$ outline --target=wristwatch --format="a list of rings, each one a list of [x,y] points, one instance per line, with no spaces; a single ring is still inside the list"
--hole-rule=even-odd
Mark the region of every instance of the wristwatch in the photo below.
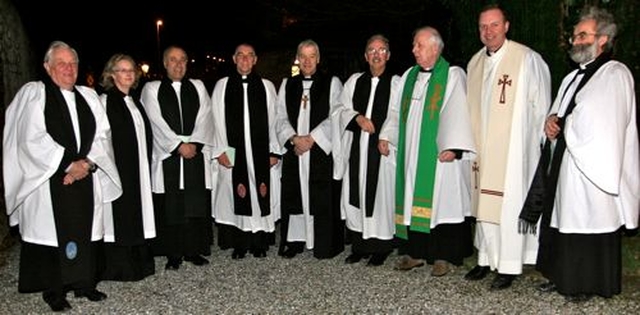
[[[89,166],[89,170],[91,173],[95,173],[97,169],[98,168],[96,164],[88,160],[87,161],[87,162]]]

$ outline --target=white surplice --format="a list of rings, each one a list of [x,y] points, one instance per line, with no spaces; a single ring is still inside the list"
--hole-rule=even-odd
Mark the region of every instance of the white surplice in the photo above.
[[[343,180],[341,194],[341,211],[345,217],[346,228],[362,233],[363,239],[377,238],[383,240],[392,240],[395,233],[394,212],[395,156],[380,156],[380,164],[378,170],[378,181],[376,185],[376,193],[374,201],[374,207],[371,218],[366,216],[366,186],[369,140],[370,134],[366,132],[361,132],[359,139],[355,139],[359,144],[359,178],[353,179],[349,176],[350,169],[349,164],[351,146],[353,141],[353,132],[346,130],[350,122],[360,113],[354,109],[353,98],[357,81],[364,74],[360,72],[352,75],[345,83],[340,99],[341,106],[332,114],[338,126],[340,137],[339,148],[334,151],[334,178]],[[363,115],[371,120],[376,89],[380,80],[376,77],[372,77],[366,111]],[[351,180],[358,180],[360,189],[359,193],[360,207],[356,207],[349,203]],[[394,74],[391,81],[389,102],[394,99],[400,77]],[[378,133],[381,126],[375,126]],[[388,116],[391,106],[387,110]]]
[[[629,229],[637,228],[640,208],[640,169],[634,81],[630,71],[625,65],[617,61],[609,61],[598,70],[575,96],[576,107],[566,120],[564,130],[566,144],[559,175],[551,226],[559,229],[560,233],[591,234],[599,234],[613,232],[624,226]],[[567,97],[558,97],[555,101],[551,113],[560,113],[562,117],[577,85],[582,78],[582,74],[571,84],[572,79],[576,76],[577,69],[565,77],[559,90],[558,96],[563,96],[568,89]]]
[[[293,128],[289,121],[286,106],[286,86],[288,79],[283,79],[278,94],[276,117],[276,136],[279,144],[282,148],[293,135],[311,135],[315,142],[327,155],[331,154],[333,147],[333,135],[335,130],[330,114],[334,111],[334,107],[339,103],[339,98],[342,91],[342,84],[337,77],[331,77],[329,103],[332,108],[329,109],[329,116],[312,130],[310,130],[310,111],[313,100],[307,101],[308,105],[304,106],[303,101],[300,102],[300,109],[297,119],[297,130]],[[306,153],[298,157],[299,161],[300,186],[301,186],[303,214],[295,215],[291,215],[289,218],[287,241],[293,242],[295,241],[306,242],[306,249],[313,249],[314,245],[314,230],[313,217],[310,213],[309,200],[309,186],[310,152]],[[303,81],[303,94],[308,97],[313,81]]]
[[[518,234],[518,218],[525,200],[539,160],[544,120],[550,106],[550,76],[548,67],[540,55],[528,47],[519,72],[518,86],[509,86],[516,89],[509,144],[505,176],[503,201],[500,217],[500,224],[478,221],[476,227],[474,244],[478,250],[478,265],[487,266],[504,274],[521,274],[523,264],[535,264],[537,256],[538,244],[537,236],[529,234]],[[495,73],[504,55],[509,53],[508,41],[495,53],[488,57],[486,47],[477,52],[470,63],[484,58],[483,78],[482,117],[481,128],[482,136],[486,134],[491,95],[486,92],[494,89],[489,85],[497,81],[499,74]],[[482,153],[482,148],[478,148],[478,152]]]
[[[39,81],[26,83],[18,92],[6,111],[3,144],[3,165],[6,208],[11,227],[19,224],[21,237],[26,242],[49,246],[58,246],[49,181],[51,177],[57,170],[62,160],[65,149],[50,136],[47,131],[44,112],[46,96],[44,83]],[[93,143],[87,157],[99,167],[93,175],[94,207],[91,241],[101,240],[104,234],[103,221],[103,203],[115,200],[122,194],[120,179],[114,162],[108,118],[98,96],[93,89],[82,86],[75,86],[78,92],[84,97],[95,119],[96,127]],[[74,117],[74,111],[70,109],[70,113]]]
[[[124,101],[131,116],[134,128],[136,133],[138,162],[141,204],[142,218],[144,237],[146,239],[154,238],[156,234],[154,218],[154,207],[152,198],[150,169],[147,157],[147,153],[150,148],[147,148],[145,123],[143,117],[130,96],[125,96]],[[112,203],[110,202],[105,204],[104,213],[104,225],[105,229],[104,242],[115,242],[116,237],[114,227]],[[103,93],[100,98],[104,107],[107,103],[107,95]]]
[[[244,140],[246,155],[246,161],[249,186],[247,190],[250,194],[252,212],[251,216],[236,215],[234,205],[234,189],[232,185],[232,168],[227,168],[221,165],[215,160],[214,165],[217,169],[217,184],[213,207],[213,215],[217,223],[235,226],[244,231],[253,232],[264,231],[272,233],[275,229],[275,222],[280,214],[278,210],[277,214],[272,211],[268,216],[261,216],[257,193],[257,184],[255,180],[255,171],[252,150],[251,128],[247,89],[247,84],[243,84],[244,128]],[[227,131],[225,107],[225,94],[228,81],[228,76],[217,81],[212,94],[212,110],[214,123],[216,127],[212,157],[216,158],[229,150]],[[261,79],[265,88],[269,126],[269,151],[275,153],[281,152],[275,136],[275,106],[277,95],[275,88],[272,82],[266,79]],[[279,177],[276,170],[270,170],[271,181],[270,186],[270,198],[274,197],[273,189],[274,185],[278,187],[279,193]],[[277,204],[279,205],[279,196],[277,196]],[[277,182],[274,182],[274,177],[277,177]],[[275,204],[272,199],[271,205]]]
[[[201,80],[195,79],[188,79],[194,85],[198,94],[200,106],[197,115],[193,130],[190,135],[179,135],[171,129],[163,117],[158,100],[158,92],[161,82],[159,80],[147,82],[144,86],[141,93],[141,100],[150,121],[153,133],[154,143],[153,147],[151,171],[152,179],[152,189],[154,193],[165,193],[164,182],[163,160],[169,158],[171,154],[187,136],[190,142],[195,142],[203,144],[202,151],[204,162],[204,174],[211,174],[211,148],[213,141],[214,128],[211,112],[211,102],[205,86]],[[205,185],[207,189],[213,189],[214,184],[212,180],[211,176],[205,176]],[[181,82],[174,82],[173,87],[180,102],[180,85],[175,84]],[[183,180],[183,174],[181,169],[181,183]]]
[[[451,223],[462,223],[466,217],[471,215],[470,160],[475,156],[475,146],[466,99],[466,77],[464,71],[459,67],[449,67],[447,86],[439,117],[438,133],[436,137],[438,152],[455,149],[464,151],[462,159],[446,162],[437,161],[433,197],[431,220],[430,226],[434,229],[438,224]],[[420,72],[415,83],[407,121],[406,134],[405,175],[404,225],[410,227],[416,175],[418,167],[418,156],[422,120],[425,101],[431,74]],[[402,92],[410,69],[403,74],[400,81],[397,95],[392,104],[390,115],[385,122],[380,133],[380,139],[388,140],[393,150],[397,152],[397,147],[399,132],[399,111],[401,104]]]

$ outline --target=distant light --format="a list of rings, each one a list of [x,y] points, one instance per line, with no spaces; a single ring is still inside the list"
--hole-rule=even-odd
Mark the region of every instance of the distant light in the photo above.
[[[159,19],[156,21],[156,25],[159,27],[163,25],[163,20]]]
[[[300,74],[300,66],[299,68],[300,61],[296,58],[294,61],[292,66],[291,67],[291,77],[296,76]]]
[[[140,66],[142,71],[145,75],[149,72],[150,66],[148,64],[144,63]]]

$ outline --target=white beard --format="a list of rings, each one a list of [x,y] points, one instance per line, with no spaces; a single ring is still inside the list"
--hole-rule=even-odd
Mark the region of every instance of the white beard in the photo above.
[[[598,42],[594,41],[591,45],[573,45],[569,53],[572,60],[577,63],[582,64],[587,62],[596,58],[597,50],[598,46]]]

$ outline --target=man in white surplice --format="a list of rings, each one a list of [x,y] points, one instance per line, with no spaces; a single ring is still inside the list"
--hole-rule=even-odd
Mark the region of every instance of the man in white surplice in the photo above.
[[[211,254],[210,246],[212,241],[211,196],[212,186],[210,152],[213,139],[213,126],[209,95],[202,80],[185,77],[189,58],[183,48],[172,46],[167,48],[163,54],[163,64],[167,73],[163,79],[147,82],[141,91],[141,99],[150,120],[154,136],[152,163],[151,168],[157,235],[152,244],[155,256],[167,256],[166,270],[178,270],[183,259],[199,266],[208,264],[208,260],[203,257]]]
[[[510,287],[516,276],[522,273],[523,264],[535,264],[538,245],[536,237],[530,234],[524,235],[518,233],[518,218],[538,164],[544,119],[550,105],[550,76],[548,68],[541,56],[530,48],[506,38],[510,24],[503,9],[496,5],[489,5],[481,11],[479,19],[479,36],[485,46],[473,56],[467,67],[468,81],[468,98],[478,153],[473,170],[477,183],[474,195],[477,222],[474,245],[478,248],[478,265],[465,275],[466,280],[482,280],[491,269],[498,272],[491,285],[491,289],[504,289]]]
[[[638,230],[640,203],[640,171],[638,134],[636,116],[637,107],[633,75],[623,63],[612,59],[612,52],[617,32],[617,27],[612,14],[601,8],[588,6],[582,11],[579,22],[575,25],[571,39],[570,58],[580,66],[564,78],[545,125],[545,133],[554,143],[554,157],[549,177],[558,177],[546,182],[553,182],[557,178],[557,186],[548,187],[555,191],[548,231],[542,228],[540,251],[536,267],[550,282],[539,286],[540,291],[549,292],[556,290],[570,302],[583,302],[595,295],[608,298],[620,293],[622,289],[622,230]]]
[[[396,235],[400,241],[399,251],[402,255],[395,268],[404,271],[423,266],[425,262],[433,265],[431,276],[444,276],[452,269],[450,265],[462,265],[463,259],[473,253],[471,230],[470,160],[475,156],[475,147],[466,99],[464,71],[459,67],[450,65],[441,55],[444,43],[438,31],[431,27],[422,27],[414,32],[412,52],[417,64],[406,70],[401,78],[396,99],[392,102],[389,116],[381,129],[379,148],[382,154],[396,153],[395,210]]]
[[[331,258],[344,250],[344,226],[339,207],[339,182],[333,179],[333,164],[332,151],[334,144],[332,124],[330,115],[339,101],[342,85],[338,78],[318,71],[320,56],[319,46],[312,40],[304,40],[298,46],[296,57],[299,62],[300,74],[283,80],[278,93],[276,133],[280,145],[286,148],[282,158],[282,171],[281,228],[282,236],[279,254],[291,258],[304,250],[304,245],[308,249],[313,249],[313,253],[316,258]]]
[[[76,297],[85,297],[92,301],[104,300],[108,296],[96,289],[101,243],[104,234],[103,217],[103,204],[117,199],[122,193],[120,178],[114,160],[108,118],[98,96],[94,90],[85,86],[76,85],[78,70],[78,56],[75,50],[64,42],[56,41],[49,46],[44,59],[44,66],[49,77],[42,81],[28,82],[19,90],[11,104],[7,107],[3,143],[3,162],[6,208],[10,226],[18,226],[21,238],[20,269],[18,291],[23,293],[43,291],[43,298],[54,312],[72,309],[65,294],[73,289]]]
[[[216,194],[213,212],[218,228],[218,240],[222,249],[226,244],[234,248],[232,259],[243,259],[248,249],[256,257],[265,257],[269,244],[268,233],[273,233],[275,229],[275,217],[271,210],[271,190],[274,184],[270,179],[271,170],[279,161],[277,154],[279,150],[274,132],[276,91],[272,82],[259,76],[253,69],[258,59],[252,44],[241,44],[236,48],[233,58],[236,68],[235,72],[217,82],[212,93],[212,109],[215,126],[215,135],[213,153],[218,171]]]
[[[382,156],[377,148],[379,131],[387,116],[390,102],[395,96],[400,77],[389,72],[386,66],[391,54],[387,37],[377,34],[368,39],[365,49],[364,56],[369,66],[369,71],[355,73],[346,82],[341,97],[341,105],[334,115],[339,127],[340,137],[339,148],[334,150],[334,175],[343,179],[341,206],[346,218],[346,224],[351,240],[351,254],[345,259],[346,263],[355,263],[370,255],[368,265],[377,266],[382,265],[393,249],[393,241],[395,230],[393,211],[394,205],[395,161],[392,156]]]

